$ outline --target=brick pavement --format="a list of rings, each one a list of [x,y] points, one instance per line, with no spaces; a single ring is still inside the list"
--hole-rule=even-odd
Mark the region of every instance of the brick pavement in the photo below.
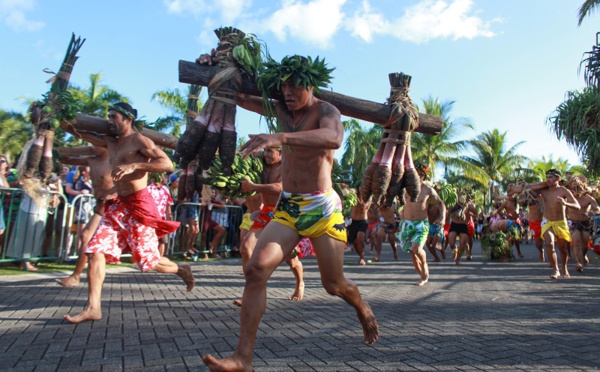
[[[352,252],[346,255],[345,275],[357,283],[378,318],[381,332],[379,341],[373,346],[362,345],[362,333],[352,309],[341,300],[327,295],[320,285],[315,259],[304,259],[306,287],[305,299],[299,303],[286,300],[293,290],[294,278],[285,265],[276,271],[269,285],[267,310],[260,327],[254,362],[255,371],[469,371],[492,370],[517,371],[559,371],[592,370],[600,368],[600,354],[597,343],[600,338],[600,266],[597,259],[582,273],[572,272],[572,279],[549,280],[550,269],[537,261],[534,246],[524,246],[525,259],[508,263],[482,262],[476,242],[474,261],[457,266],[448,261],[430,264],[431,282],[424,287],[416,287],[417,276],[408,254],[402,253],[399,262],[392,261],[389,246],[384,247],[383,261],[362,267],[354,264],[356,257]],[[200,358],[207,353],[219,356],[228,356],[236,345],[240,310],[231,303],[240,296],[243,284],[239,259],[194,264],[193,269],[201,285],[191,294],[187,294],[182,283],[174,276],[152,273],[142,274],[132,269],[118,269],[107,274],[103,297],[104,319],[75,326],[62,321],[63,314],[79,312],[85,303],[87,287],[64,289],[55,284],[56,275],[34,274],[0,277],[0,370],[24,371],[205,371]]]

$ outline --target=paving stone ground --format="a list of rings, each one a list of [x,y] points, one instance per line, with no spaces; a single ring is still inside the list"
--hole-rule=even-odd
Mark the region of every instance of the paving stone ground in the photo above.
[[[572,264],[571,279],[550,280],[547,264],[538,262],[533,245],[524,246],[525,259],[506,263],[482,261],[477,241],[474,259],[457,266],[449,260],[430,264],[431,282],[422,288],[414,285],[418,279],[408,254],[402,253],[399,261],[393,261],[389,245],[384,245],[383,261],[363,267],[356,265],[357,255],[346,253],[345,275],[358,284],[363,296],[371,305],[379,321],[381,336],[374,346],[363,346],[361,328],[351,307],[340,299],[327,295],[320,285],[316,259],[304,259],[306,289],[304,301],[292,302],[286,299],[293,292],[294,278],[286,266],[279,267],[269,283],[267,310],[260,326],[254,358],[254,371],[568,371],[600,369],[600,263],[592,252],[593,262],[583,273],[576,273]],[[103,296],[103,320],[76,325],[68,324],[61,318],[68,313],[79,313],[86,302],[87,286],[67,290],[58,286],[54,279],[63,276],[34,274],[0,277],[0,371],[206,371],[200,358],[208,352],[221,358],[230,355],[236,344],[239,330],[239,309],[231,303],[242,294],[243,282],[239,259],[231,259],[207,263],[192,263],[199,286],[189,295],[178,277],[153,273],[143,274],[127,267],[107,273]]]

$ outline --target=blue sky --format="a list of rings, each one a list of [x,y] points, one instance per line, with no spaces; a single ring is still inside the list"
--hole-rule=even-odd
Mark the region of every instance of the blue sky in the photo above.
[[[597,14],[589,18],[577,28],[577,11],[583,0],[503,0],[373,0],[365,1],[343,0],[160,0],[134,1],[0,0],[0,109],[26,112],[25,99],[37,99],[48,90],[46,68],[58,70],[72,32],[87,39],[79,54],[71,79],[74,86],[87,87],[90,73],[102,73],[102,83],[129,97],[136,108],[149,122],[169,113],[150,98],[155,91],[177,88],[185,90],[185,85],[178,82],[178,63],[179,59],[191,61],[217,44],[212,30],[221,26],[234,26],[246,32],[255,34],[268,45],[270,54],[277,60],[290,53],[324,57],[331,68],[335,67],[331,89],[342,94],[383,103],[389,94],[388,72],[403,72],[412,76],[411,98],[419,106],[429,95],[442,101],[455,101],[452,118],[468,118],[477,130],[465,132],[463,138],[470,139],[482,132],[496,129],[507,132],[509,146],[525,140],[518,152],[535,159],[552,156],[566,158],[572,164],[579,164],[578,155],[563,142],[559,142],[546,124],[546,119],[563,100],[566,91],[580,89],[585,85],[578,69],[583,53],[591,50],[596,38]],[[258,116],[239,109],[237,128],[241,136],[266,130]]]

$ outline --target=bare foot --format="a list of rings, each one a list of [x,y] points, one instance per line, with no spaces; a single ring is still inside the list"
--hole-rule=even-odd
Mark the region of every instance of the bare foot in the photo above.
[[[456,259],[458,255],[458,248],[454,248],[453,250],[452,248],[452,260],[456,260]]]
[[[374,314],[370,306],[365,302],[363,302],[363,307],[362,312],[357,311],[357,316],[360,322],[363,329],[364,339],[364,344],[369,345],[373,345],[377,341],[379,333],[378,325]]]
[[[560,272],[557,270],[556,269],[552,275],[550,275],[550,279],[558,279],[560,276]]]
[[[178,269],[177,275],[180,276],[185,283],[187,287],[187,292],[191,292],[193,289],[195,285],[195,280],[191,270],[191,266],[188,264],[183,264],[179,266],[179,271]]]
[[[236,371],[244,372],[253,370],[251,365],[246,365],[240,360],[239,360],[233,356],[225,359],[217,359],[209,354],[201,358],[210,371],[219,371],[238,372]]]
[[[88,321],[93,321],[102,319],[102,315],[101,310],[91,310],[90,308],[86,308],[84,311],[77,315],[73,317],[69,315],[64,315],[64,319],[71,323],[76,324]]]
[[[380,260],[381,259],[377,256],[378,257],[374,257],[373,260],[375,262],[379,262]]]
[[[240,307],[242,306],[242,301],[241,299],[237,299],[233,301],[233,304]]]
[[[38,268],[33,265],[29,262],[28,261],[24,263],[26,264],[22,264],[21,267],[23,269],[26,271],[38,271]]]
[[[418,281],[417,286],[423,286],[428,283],[429,277],[430,276],[427,276],[419,282]]]
[[[66,278],[60,279],[61,280],[57,279],[57,283],[65,287],[77,287],[80,283],[80,278],[72,275]]]
[[[359,261],[359,265],[366,265],[366,263],[364,259],[365,258],[361,258]]]
[[[587,266],[588,265],[590,261],[587,255],[588,254],[584,255],[584,266]]]
[[[563,277],[564,278],[570,278],[570,275],[568,271],[564,271],[566,272],[562,275]]]
[[[398,261],[399,257],[398,258],[398,253],[396,252],[394,252],[394,260],[397,261]]]
[[[304,282],[301,282],[299,286],[296,289],[291,297],[289,297],[289,300],[295,301],[299,301],[303,299],[304,289],[305,287]]]
[[[581,264],[578,264],[576,268],[576,271],[581,272],[583,272],[583,268]]]

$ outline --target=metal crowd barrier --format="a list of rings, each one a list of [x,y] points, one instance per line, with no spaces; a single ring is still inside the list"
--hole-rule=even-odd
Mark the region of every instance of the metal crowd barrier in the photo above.
[[[213,238],[212,231],[205,231],[205,225],[203,222],[207,217],[207,208],[200,203],[190,202],[185,202],[177,204],[173,213],[173,220],[180,221],[181,224],[178,230],[170,236],[167,251],[168,254],[180,254],[187,253],[187,249],[185,246],[185,237],[189,232],[190,227],[186,218],[186,210],[183,208],[197,208],[199,225],[199,232],[194,242],[195,249],[202,255],[210,253],[209,249],[209,245]],[[222,256],[229,257],[234,251],[239,250],[240,245],[239,236],[239,226],[242,221],[244,212],[240,206],[229,205],[225,205],[225,208],[212,208],[212,220],[226,228],[226,234],[213,252]],[[220,212],[220,210],[225,210],[225,212]]]
[[[37,205],[21,188],[0,188],[0,202],[6,227],[4,232],[0,237],[0,263],[49,260],[70,261],[77,259],[77,247],[84,224],[74,223],[81,205],[87,202],[94,203],[96,198],[91,194],[83,194],[76,196],[70,204],[62,193],[50,192],[47,201],[56,200],[54,204]],[[212,239],[212,231],[205,231],[203,222],[206,218],[207,209],[200,203],[185,202],[177,205],[172,219],[182,221],[180,228],[169,236],[166,254],[181,254],[187,251],[182,241],[189,232],[189,225],[182,213],[185,207],[198,208],[199,232],[194,242],[196,249],[202,254],[209,254],[209,244]],[[225,208],[212,209],[212,219],[227,230],[225,235],[214,252],[224,257],[231,256],[232,252],[240,248],[239,229],[243,216],[243,210],[240,206],[226,205]],[[89,220],[93,212],[93,207],[87,210]],[[220,214],[219,209],[225,210]]]
[[[0,198],[5,227],[4,233],[0,237],[0,262],[40,261],[45,260],[62,260],[67,252],[70,239],[69,233],[71,226],[71,221],[68,217],[72,212],[73,208],[67,201],[63,194],[56,192],[50,192],[47,197],[41,199],[41,204],[37,203],[20,188],[0,188]]]

